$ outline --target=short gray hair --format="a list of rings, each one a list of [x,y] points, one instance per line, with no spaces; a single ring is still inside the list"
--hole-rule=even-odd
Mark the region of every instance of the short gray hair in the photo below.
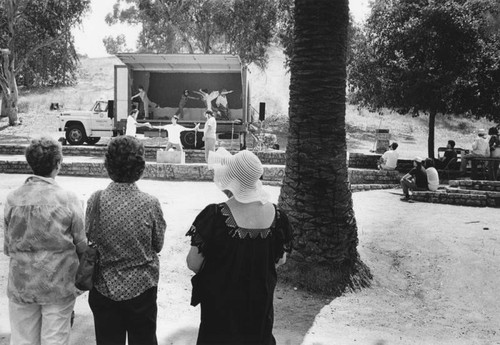
[[[34,174],[40,176],[49,176],[52,172],[63,159],[61,143],[50,137],[43,136],[41,137],[32,139],[25,152],[26,159]]]

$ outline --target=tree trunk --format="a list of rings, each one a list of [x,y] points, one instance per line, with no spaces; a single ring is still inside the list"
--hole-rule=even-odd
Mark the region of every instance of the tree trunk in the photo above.
[[[435,110],[431,110],[429,115],[429,119],[428,140],[428,157],[432,159],[434,158],[434,149],[435,129],[435,120],[437,112]]]
[[[287,280],[311,290],[337,295],[363,287],[369,286],[371,278],[370,270],[361,260],[357,251],[357,228],[347,171],[345,119],[346,85],[346,63],[348,8],[348,0],[295,0],[295,22],[294,53],[291,59],[291,76],[289,114],[290,120],[285,175],[279,201],[280,206],[288,215],[295,234],[294,245],[295,249],[283,270],[282,276]]]
[[[1,59],[3,74],[0,78],[0,82],[2,89],[2,106],[1,108],[3,116],[7,116],[9,119],[9,125],[13,126],[18,124],[18,90],[13,63],[9,58],[10,52],[8,49],[1,49]]]

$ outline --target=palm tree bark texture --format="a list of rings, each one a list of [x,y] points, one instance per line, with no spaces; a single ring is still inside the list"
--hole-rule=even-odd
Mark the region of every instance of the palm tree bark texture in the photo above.
[[[345,117],[346,105],[346,59],[348,16],[348,0],[295,0],[294,54],[291,58],[291,73],[289,115],[290,122],[287,147],[285,175],[279,199],[279,206],[287,213],[294,231],[294,249],[287,264],[283,267],[281,275],[285,280],[314,292],[328,293],[338,296],[345,292],[369,286],[372,277],[369,269],[361,260],[357,251],[358,240],[356,222],[347,171]]]

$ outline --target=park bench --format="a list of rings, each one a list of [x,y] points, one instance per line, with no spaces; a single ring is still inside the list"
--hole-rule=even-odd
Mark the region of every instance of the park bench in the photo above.
[[[480,179],[489,180],[496,180],[497,176],[496,172],[488,171],[490,161],[491,162],[500,162],[500,158],[490,157],[470,157],[471,169],[471,180],[476,180]],[[479,170],[481,171],[481,175],[479,174]]]

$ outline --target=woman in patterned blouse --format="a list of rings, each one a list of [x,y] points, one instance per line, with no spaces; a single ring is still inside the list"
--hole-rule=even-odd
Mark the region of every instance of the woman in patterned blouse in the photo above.
[[[89,303],[94,316],[95,331],[97,344],[125,344],[126,334],[129,344],[157,344],[156,333],[157,305],[157,288],[159,277],[159,259],[157,254],[162,250],[166,225],[159,200],[155,197],[139,190],[135,182],[140,179],[145,168],[144,147],[138,139],[128,136],[120,136],[110,141],[105,159],[105,166],[112,181],[100,195],[99,217],[96,229],[87,230],[88,239],[98,247],[99,259],[94,287],[89,293]],[[91,214],[91,209],[95,202],[96,192],[88,199],[87,216]]]
[[[44,344],[69,344],[70,336],[70,320],[77,294],[75,286],[75,277],[78,264],[78,255],[82,254],[86,247],[86,239],[84,229],[82,205],[76,194],[60,187],[55,180],[62,163],[62,148],[59,142],[48,136],[32,140],[26,151],[26,159],[34,174],[26,179],[23,185],[9,194],[5,203],[4,222],[5,226],[4,251],[10,258],[7,294],[9,301],[9,309],[11,329],[11,344],[21,345]]]

